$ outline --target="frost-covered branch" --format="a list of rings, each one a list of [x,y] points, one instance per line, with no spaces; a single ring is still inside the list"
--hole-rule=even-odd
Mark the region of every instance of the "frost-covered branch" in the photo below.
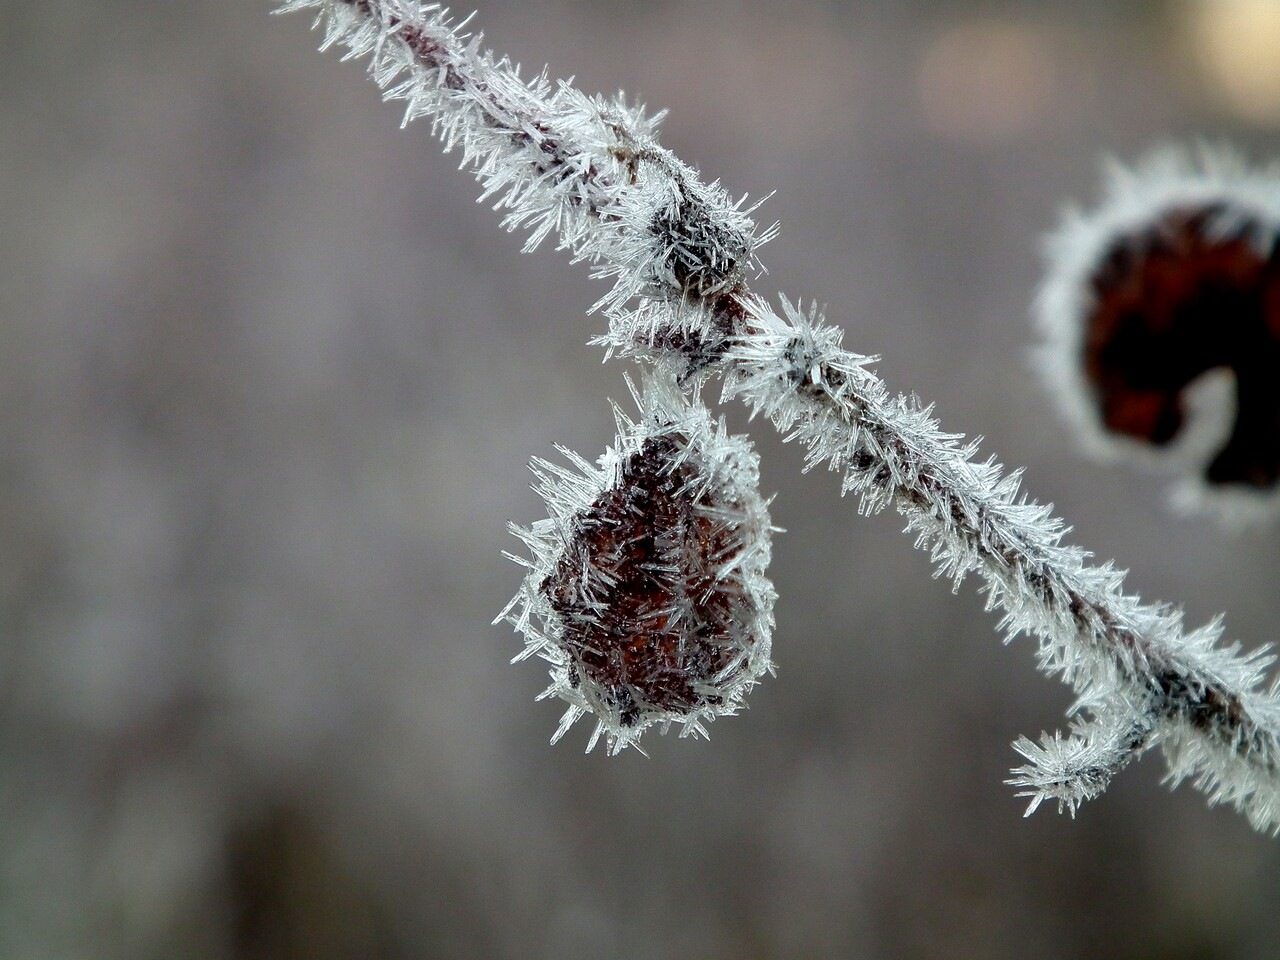
[[[341,41],[353,56],[370,56],[370,72],[390,97],[407,101],[406,120],[427,115],[448,149],[455,147],[505,215],[505,226],[529,230],[529,250],[549,235],[615,285],[596,306],[609,319],[609,332],[596,339],[612,353],[649,361],[681,391],[696,393],[712,375],[722,376],[725,396],[736,396],[808,448],[808,461],[843,473],[843,491],[857,493],[863,513],[895,507],[944,575],[957,583],[969,573],[978,573],[1009,637],[1025,632],[1038,638],[1040,667],[1061,675],[1079,694],[1071,733],[1016,744],[1029,763],[1013,772],[1034,807],[1052,799],[1071,809],[1101,792],[1115,772],[1157,742],[1169,756],[1171,781],[1191,779],[1215,801],[1231,801],[1261,830],[1280,831],[1280,688],[1262,688],[1271,657],[1218,645],[1219,623],[1187,631],[1176,608],[1142,603],[1122,590],[1123,574],[1109,565],[1091,566],[1083,549],[1062,544],[1063,523],[1020,494],[1019,475],[977,458],[976,445],[944,432],[915,398],[892,394],[869,368],[875,359],[843,350],[840,332],[812,311],[782,300],[780,312],[746,286],[758,248],[773,232],[756,230],[748,210],[658,145],[653,119],[621,101],[591,98],[541,75],[525,82],[508,60],[496,60],[434,6],[403,0],[288,0],[281,10],[316,9],[327,46]],[[632,742],[631,724],[672,720],[660,703],[647,716],[635,703],[637,683],[625,678],[596,699],[557,679],[573,715],[595,708],[612,745]],[[517,625],[528,632],[532,593],[548,591],[561,555],[546,546],[537,577],[527,581]],[[572,657],[559,648],[549,658],[570,680],[585,657],[604,656],[592,640],[580,640]],[[551,612],[533,647],[544,656],[570,629]],[[571,540],[601,508],[599,499],[586,505],[559,540]],[[665,626],[676,597],[644,615]],[[592,593],[593,623],[613,609]],[[714,714],[711,694],[698,694],[695,710]],[[671,436],[671,424],[657,423],[655,436]],[[592,496],[613,496],[606,479]],[[660,646],[676,667],[686,661]],[[617,572],[596,582],[617,583]]]
[[[1073,809],[1147,746],[1164,742],[1173,781],[1191,778],[1215,800],[1230,800],[1247,813],[1258,828],[1275,831],[1280,822],[1280,698],[1276,687],[1260,689],[1273,658],[1260,651],[1241,656],[1238,645],[1217,647],[1222,628],[1218,622],[1187,632],[1178,609],[1145,604],[1122,591],[1123,573],[1108,565],[1090,566],[1084,550],[1060,543],[1064,528],[1046,507],[1020,497],[1018,473],[1006,475],[992,460],[976,462],[976,446],[944,433],[913,397],[891,396],[882,382],[865,368],[872,360],[840,349],[841,331],[784,302],[785,320],[753,300],[749,331],[732,345],[726,392],[741,395],[755,410],[765,412],[786,435],[807,444],[809,466],[822,463],[844,472],[844,490],[859,493],[864,513],[892,505],[905,516],[919,546],[929,548],[940,573],[958,582],[971,571],[985,578],[989,607],[1003,610],[1002,626],[1010,638],[1024,632],[1038,637],[1040,668],[1063,676],[1080,694],[1076,709],[1099,719],[1078,728],[1066,739],[1045,736],[1041,747],[1019,746],[1029,763],[1014,782],[1031,789],[1032,807],[1053,798]]]

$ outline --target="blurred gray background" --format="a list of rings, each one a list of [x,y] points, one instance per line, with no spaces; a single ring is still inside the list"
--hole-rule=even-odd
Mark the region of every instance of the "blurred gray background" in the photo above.
[[[1170,794],[1152,754],[1073,820],[1045,809],[1029,820],[1003,779],[1018,760],[1009,742],[1061,724],[1070,691],[1035,672],[1029,641],[1005,649],[972,583],[953,596],[891,515],[861,519],[828,474],[800,475],[801,454],[755,423],[766,490],[775,492],[778,675],[753,692],[749,712],[713,726],[711,743],[650,736],[643,755],[583,755],[588,725],[549,747],[559,708],[533,700],[546,680],[507,627],[488,624],[520,582],[505,524],[542,515],[524,464],[559,441],[593,458],[613,436],[607,397],[626,399],[622,367],[584,344],[602,322],[583,313],[603,288],[550,249],[526,257],[420,123],[405,131],[359,67],[316,52],[307,14],[273,19],[267,2],[0,2],[0,957],[273,960],[348,958],[1133,958],[1137,960],[1272,960],[1280,955],[1280,845],[1187,787]],[[821,301],[893,387],[936,401],[945,427],[977,435],[1076,527],[1071,539],[1130,569],[1133,590],[1184,605],[1193,623],[1225,610],[1229,635],[1252,647],[1275,637],[1280,529],[1234,535],[1169,513],[1152,476],[1084,461],[1031,372],[1029,306],[1042,269],[1038,242],[1068,201],[1096,199],[1103,154],[1132,158],[1167,140],[1231,138],[1258,161],[1280,154],[1280,5],[1272,0],[1009,2],[644,2],[489,0],[476,21],[497,49],[595,92],[621,90],[670,111],[663,142],[736,193],[775,193],[759,217],[783,223],[756,288]]]

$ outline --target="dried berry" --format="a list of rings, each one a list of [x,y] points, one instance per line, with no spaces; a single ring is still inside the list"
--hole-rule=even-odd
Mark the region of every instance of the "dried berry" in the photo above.
[[[536,460],[537,488],[553,515],[528,529],[512,528],[531,548],[530,573],[503,616],[526,635],[526,648],[517,660],[535,653],[550,662],[552,683],[544,695],[559,696],[570,704],[556,739],[586,711],[598,717],[593,743],[604,732],[611,754],[634,742],[648,725],[680,722],[683,733],[706,733],[702,722],[738,710],[744,694],[768,668],[774,591],[766,577],[771,531],[767,506],[758,493],[758,459],[745,439],[726,435],[723,423],[714,426],[706,409],[685,399],[673,382],[654,378],[646,382],[636,423],[619,413],[620,437],[595,467],[565,450],[574,471]]]
[[[1247,175],[1229,160],[1202,157],[1197,164],[1182,158],[1165,158],[1136,173],[1117,173],[1110,198],[1098,211],[1068,223],[1054,241],[1055,264],[1041,300],[1041,315],[1049,340],[1049,371],[1096,438],[1123,438],[1156,448],[1172,448],[1185,440],[1190,391],[1210,370],[1229,373],[1236,401],[1227,435],[1196,444],[1191,454],[1202,488],[1275,491],[1280,477],[1280,192],[1275,178]]]

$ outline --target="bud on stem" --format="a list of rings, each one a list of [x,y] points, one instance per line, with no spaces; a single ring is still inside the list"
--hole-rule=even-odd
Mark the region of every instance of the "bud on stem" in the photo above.
[[[681,733],[706,735],[705,722],[740,709],[743,696],[770,667],[774,590],[766,575],[772,529],[766,504],[758,492],[758,458],[745,438],[729,436],[701,404],[689,401],[670,378],[657,374],[646,378],[636,396],[641,415],[634,422],[617,410],[619,437],[594,466],[564,450],[574,469],[535,460],[536,489],[548,504],[551,516],[528,527],[511,527],[530,549],[530,559],[513,558],[529,569],[520,591],[500,616],[525,635],[526,647],[517,660],[537,654],[551,664],[552,685],[543,693],[570,703],[554,741],[584,713],[593,713],[598,721],[588,751],[603,732],[611,755],[632,744],[650,725],[681,723]]]

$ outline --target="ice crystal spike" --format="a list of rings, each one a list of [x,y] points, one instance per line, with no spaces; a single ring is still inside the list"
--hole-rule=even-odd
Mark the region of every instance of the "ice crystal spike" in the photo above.
[[[551,516],[528,529],[514,528],[533,553],[522,588],[503,615],[526,637],[524,656],[536,653],[551,664],[551,685],[545,693],[569,702],[557,739],[584,713],[593,713],[612,754],[633,743],[652,724],[682,724],[682,734],[705,734],[704,722],[738,710],[745,694],[768,668],[774,591],[765,574],[770,555],[771,528],[766,504],[758,493],[758,459],[746,439],[727,435],[723,423],[714,425],[706,408],[686,400],[670,379],[649,377],[636,397],[641,413],[634,422],[618,412],[620,437],[595,466],[567,452],[572,470],[535,460],[536,490],[546,499]]]
[[[1202,152],[1198,158],[1165,153],[1133,171],[1113,170],[1110,196],[1095,212],[1070,219],[1051,241],[1051,270],[1038,306],[1047,342],[1046,367],[1077,421],[1084,422],[1094,440],[1116,448],[1187,446],[1186,423],[1194,385],[1212,370],[1229,373],[1235,396],[1234,415],[1226,437],[1191,440],[1187,453],[1202,491],[1275,495],[1280,489],[1280,184],[1273,172],[1252,175],[1230,157]]]

